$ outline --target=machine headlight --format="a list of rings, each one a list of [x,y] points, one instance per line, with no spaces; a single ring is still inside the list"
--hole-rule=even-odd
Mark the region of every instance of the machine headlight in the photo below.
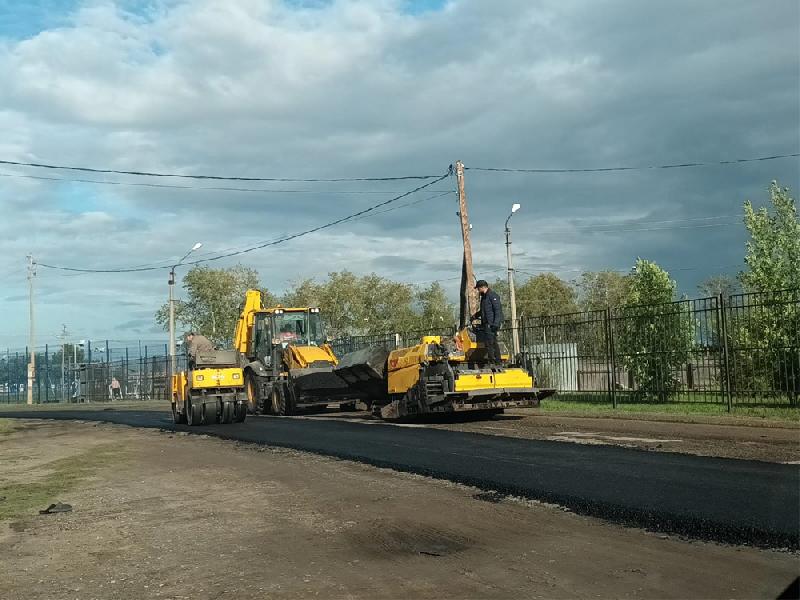
[[[196,381],[202,381],[204,380],[204,376],[201,374],[196,374],[195,377]]]
[[[236,380],[240,379],[240,374],[236,373],[233,373],[232,375],[232,379]]]

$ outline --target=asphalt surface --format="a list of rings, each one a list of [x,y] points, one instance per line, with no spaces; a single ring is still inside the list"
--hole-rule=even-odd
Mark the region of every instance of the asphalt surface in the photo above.
[[[729,543],[796,549],[800,548],[800,466],[646,451],[607,446],[588,446],[570,443],[519,439],[425,428],[401,427],[375,422],[368,425],[355,422],[252,416],[243,424],[190,427],[173,425],[170,413],[135,411],[95,410],[89,411],[0,412],[0,417],[97,421],[214,435],[226,439],[296,449],[434,477],[470,485],[497,493],[484,495],[489,499],[508,494],[558,504],[575,512],[656,531]]]

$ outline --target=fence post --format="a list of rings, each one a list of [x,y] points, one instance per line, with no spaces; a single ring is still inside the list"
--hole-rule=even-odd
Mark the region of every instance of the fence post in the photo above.
[[[609,366],[609,386],[613,410],[617,408],[616,385],[616,369],[614,351],[614,346],[612,320],[612,312],[610,306],[607,306],[605,313],[605,325],[607,348],[607,362]]]
[[[721,382],[723,387],[723,395],[726,400],[728,413],[732,411],[732,394],[730,372],[730,366],[727,323],[727,311],[724,296],[721,292],[719,295],[719,308],[721,316],[720,322],[721,326],[722,346],[724,377]]]
[[[49,349],[48,344],[45,344],[45,403],[49,403],[50,379]]]

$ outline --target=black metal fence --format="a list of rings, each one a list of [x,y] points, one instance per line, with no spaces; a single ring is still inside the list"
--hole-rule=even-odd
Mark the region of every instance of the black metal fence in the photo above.
[[[725,298],[721,296],[654,305],[628,306],[606,310],[521,320],[519,331],[522,350],[532,357],[539,385],[559,389],[559,398],[600,402],[700,402],[733,405],[759,404],[797,406],[800,396],[800,289],[762,293],[742,294]],[[503,337],[511,339],[507,330]]]
[[[800,288],[787,290],[685,300],[664,304],[633,306],[520,320],[518,331],[521,348],[533,366],[539,387],[556,387],[560,399],[611,403],[640,402],[689,402],[751,405],[800,406]],[[67,356],[62,377],[62,356],[47,349],[38,353],[33,392],[34,402],[104,401],[114,398],[167,400],[166,377],[169,368],[166,345],[111,349],[107,343],[102,352],[75,353],[72,363]],[[427,331],[413,331],[341,338],[331,343],[337,356],[368,346],[380,345],[390,349],[412,345],[425,335],[452,336],[454,327]],[[7,352],[0,356],[0,402],[26,402],[28,352]],[[508,327],[499,333],[506,348],[512,348],[512,331]]]

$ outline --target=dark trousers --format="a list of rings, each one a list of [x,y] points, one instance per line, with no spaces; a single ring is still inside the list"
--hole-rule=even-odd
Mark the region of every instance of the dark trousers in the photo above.
[[[479,341],[483,343],[487,351],[487,362],[497,364],[501,364],[501,352],[498,339],[497,332],[486,329],[482,329]]]

